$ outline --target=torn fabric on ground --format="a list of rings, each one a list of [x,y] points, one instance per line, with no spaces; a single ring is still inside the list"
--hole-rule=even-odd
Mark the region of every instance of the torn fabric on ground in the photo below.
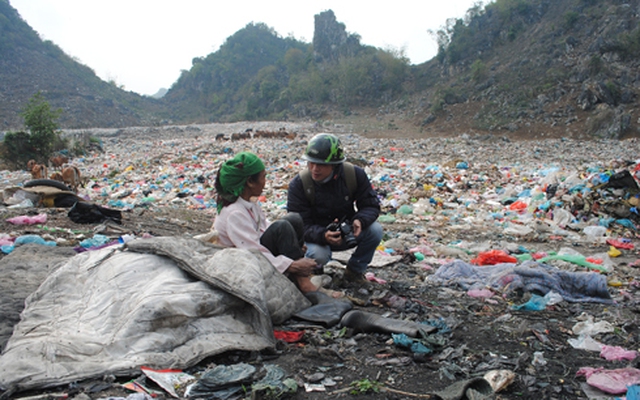
[[[173,237],[133,240],[126,245],[78,254],[54,271],[27,300],[22,316],[0,359],[0,386],[20,390],[53,386],[109,374],[125,375],[143,366],[178,369],[187,368],[210,356],[231,350],[260,350],[274,346],[272,322],[278,323],[311,304],[283,274],[279,274],[263,256],[245,250],[216,248],[193,239]]]
[[[571,302],[586,302],[613,303],[607,288],[606,276],[593,272],[572,272],[564,271],[548,265],[531,261],[527,261],[519,265],[508,263],[486,266],[476,266],[457,260],[441,266],[435,273],[427,278],[427,282],[445,285],[457,285],[466,290],[488,287],[507,292],[518,290],[529,292],[538,292],[545,294],[552,290],[560,294],[564,300]]]

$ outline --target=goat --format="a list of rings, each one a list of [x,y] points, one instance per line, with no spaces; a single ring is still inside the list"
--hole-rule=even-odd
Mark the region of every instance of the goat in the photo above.
[[[49,179],[58,181],[63,182],[64,182],[63,177],[61,173],[56,171],[50,175]]]
[[[55,169],[61,169],[64,164],[68,163],[69,160],[68,157],[62,155],[58,155],[50,158],[50,165]]]
[[[30,171],[33,179],[46,179],[48,174],[47,167],[43,164],[35,164]]]
[[[70,165],[72,166],[65,167],[62,171],[62,181],[66,184],[76,193],[79,186],[84,186],[82,180],[81,175],[79,170],[76,166]]]

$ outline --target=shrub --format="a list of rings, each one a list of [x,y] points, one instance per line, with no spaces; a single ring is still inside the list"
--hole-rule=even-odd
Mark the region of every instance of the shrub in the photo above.
[[[566,13],[565,12],[564,17],[565,25],[567,29],[570,29],[574,27],[579,18],[579,14],[574,11],[570,11]]]
[[[479,60],[481,59],[476,59],[471,66],[471,75],[472,79],[476,82],[479,82],[485,78],[487,74],[487,68],[483,61]]]
[[[7,165],[16,168],[23,168],[30,159],[33,159],[40,163],[46,163],[54,151],[64,146],[65,141],[60,136],[59,127],[57,121],[61,112],[60,109],[52,110],[49,104],[39,91],[29,100],[25,108],[21,114],[24,119],[24,124],[28,131],[10,132],[5,135],[4,144],[2,151],[2,157]]]

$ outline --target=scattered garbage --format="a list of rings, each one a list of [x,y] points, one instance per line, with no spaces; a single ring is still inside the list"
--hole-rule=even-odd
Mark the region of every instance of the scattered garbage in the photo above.
[[[350,385],[343,376],[357,373],[349,362],[367,337],[376,338],[367,345],[377,348],[366,365],[384,365],[378,377],[391,387],[406,365],[428,363],[430,374],[460,394],[517,391],[527,397],[579,397],[578,386],[568,380],[574,365],[564,367],[563,382],[553,381],[548,374],[557,368],[561,334],[573,348],[592,352],[595,365],[629,362],[637,358],[635,322],[618,319],[620,307],[638,307],[638,227],[640,223],[638,188],[640,165],[638,143],[578,142],[567,139],[521,142],[470,135],[424,140],[376,140],[350,134],[340,134],[347,155],[359,158],[380,198],[385,236],[366,275],[375,288],[351,293],[361,302],[309,299],[312,306],[294,313],[284,326],[264,330],[276,340],[280,357],[283,347],[298,357],[328,361],[311,366],[318,373],[293,374],[260,358],[248,363],[227,363],[191,371],[157,370],[164,377],[185,373],[192,382],[155,383],[172,396],[182,396],[187,389],[199,396],[233,396],[243,384],[245,391],[283,395],[302,389],[311,392]],[[248,145],[267,160],[268,183],[260,202],[272,220],[286,212],[286,187],[291,178],[305,165],[300,158],[305,145],[304,137],[285,142],[257,138],[245,144],[200,133],[198,139],[177,136],[157,128],[145,132],[145,141],[113,132],[101,137],[105,151],[76,160],[90,182],[76,194],[44,186],[22,187],[20,172],[4,174],[4,220],[12,224],[0,238],[2,252],[8,255],[24,244],[76,246],[77,252],[99,250],[105,246],[134,244],[151,235],[127,224],[129,215],[172,209],[189,234],[215,244],[215,232],[190,232],[189,221],[178,214],[181,209],[197,210],[213,220],[216,206],[212,184],[218,164]],[[611,385],[598,379],[617,379],[625,383],[606,393],[634,395],[634,369],[583,368],[576,376],[586,378],[586,385],[611,390]],[[521,355],[498,354],[491,348],[464,350],[474,337],[499,337],[517,343]],[[52,224],[49,217],[61,208],[71,222],[88,226],[82,234]],[[127,387],[141,389],[143,399],[155,393],[143,382],[129,381]],[[588,303],[592,315],[576,316],[582,303]],[[427,316],[442,316],[446,321],[420,321]],[[335,254],[335,261],[344,264],[350,255]],[[468,343],[449,343],[450,338],[467,338]],[[123,227],[103,235],[104,228]],[[24,235],[18,231],[27,227],[32,231]],[[582,155],[569,153],[579,146]]]

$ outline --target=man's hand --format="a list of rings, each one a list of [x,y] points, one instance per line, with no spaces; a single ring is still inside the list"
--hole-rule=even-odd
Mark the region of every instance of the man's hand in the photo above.
[[[342,239],[341,232],[339,231],[333,231],[327,230],[324,236],[327,243],[328,244],[334,246],[338,246],[342,243]]]
[[[317,264],[315,260],[308,258],[302,258],[292,262],[286,271],[294,275],[301,276],[310,276],[317,267]]]
[[[340,231],[336,231],[326,230],[324,236],[325,240],[329,245],[334,246],[339,246],[342,242],[342,238],[341,233]],[[335,225],[336,224],[340,221],[336,218],[334,221]]]
[[[352,222],[353,235],[356,237],[358,237],[362,231],[362,224],[360,220],[356,219]]]

